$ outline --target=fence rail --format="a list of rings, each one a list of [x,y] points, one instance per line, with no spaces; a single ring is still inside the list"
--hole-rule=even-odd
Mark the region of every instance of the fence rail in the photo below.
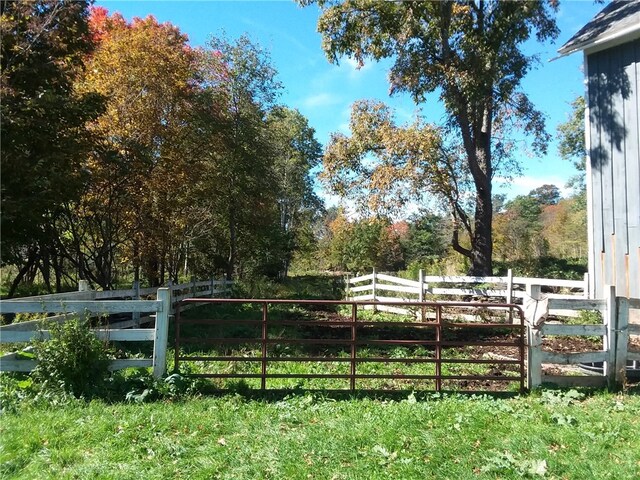
[[[11,313],[34,312],[45,314],[52,313],[64,313],[60,318],[64,321],[70,317],[72,312],[80,313],[85,316],[97,316],[116,313],[154,313],[155,325],[153,329],[98,329],[94,331],[100,339],[126,342],[137,341],[154,341],[153,358],[137,359],[121,359],[112,361],[109,368],[113,370],[132,367],[153,367],[153,375],[160,378],[166,370],[166,349],[168,337],[168,324],[171,307],[170,292],[169,288],[159,288],[157,292],[157,300],[102,301],[54,300],[26,301],[22,300],[0,302],[0,313]],[[31,341],[35,338],[48,339],[51,331],[39,329],[37,325],[28,330],[6,329],[10,326],[0,327],[0,343],[22,343]],[[14,352],[0,358],[0,371],[31,371],[36,365],[36,361],[21,359],[19,353]]]
[[[96,336],[102,340],[125,342],[154,341],[153,358],[112,360],[109,369],[114,370],[133,367],[153,367],[153,376],[160,377],[166,370],[166,355],[169,318],[175,313],[175,306],[185,298],[212,297],[218,295],[226,295],[230,281],[212,279],[158,287],[140,288],[135,282],[132,289],[105,291],[96,291],[88,289],[88,283],[81,281],[78,292],[71,292],[22,298],[8,299],[0,301],[0,314],[31,313],[42,314],[44,318],[0,326],[0,343],[25,343],[37,339],[49,339],[50,333],[46,326],[65,322],[71,318],[123,314],[131,314],[131,319],[110,323],[109,328],[93,329]],[[35,361],[21,358],[20,352],[13,352],[0,357],[0,371],[31,371],[36,365]],[[150,322],[155,322],[154,328],[138,328]],[[146,297],[156,295],[156,300],[140,300],[141,297]],[[58,315],[46,316],[53,313]]]
[[[378,301],[383,302],[403,300],[409,303],[428,299],[441,301],[443,297],[470,297],[474,299],[493,299],[506,303],[515,303],[516,299],[521,302],[528,297],[533,286],[540,286],[546,289],[568,289],[569,293],[546,293],[549,298],[570,300],[588,297],[588,278],[586,274],[583,280],[573,280],[534,278],[513,276],[511,269],[505,277],[494,276],[488,277],[464,276],[426,276],[421,270],[417,280],[407,279],[377,272],[374,268],[372,273],[347,279],[347,298],[356,301]],[[397,307],[391,308],[385,305],[377,306],[373,305],[373,309],[395,313],[410,313],[409,311],[399,312]],[[571,315],[573,311],[572,307],[565,309],[559,303],[555,313]],[[397,295],[393,297],[382,295],[378,292],[393,292]]]

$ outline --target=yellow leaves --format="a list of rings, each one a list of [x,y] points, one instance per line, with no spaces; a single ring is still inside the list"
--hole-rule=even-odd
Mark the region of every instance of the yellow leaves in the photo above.
[[[455,16],[462,16],[470,14],[472,8],[468,5],[461,4],[457,3],[453,3],[452,8],[452,15]]]
[[[323,161],[324,170],[320,177],[333,193],[358,200],[362,204],[367,204],[369,209],[381,213],[388,213],[398,209],[411,198],[420,197],[426,190],[444,191],[443,184],[450,184],[448,163],[442,159],[439,147],[441,142],[439,129],[425,123],[419,118],[407,126],[398,126],[394,121],[392,112],[384,103],[373,101],[358,101],[352,107],[350,127],[353,135],[349,137],[342,134],[334,134],[326,150]],[[417,187],[422,181],[426,183]]]

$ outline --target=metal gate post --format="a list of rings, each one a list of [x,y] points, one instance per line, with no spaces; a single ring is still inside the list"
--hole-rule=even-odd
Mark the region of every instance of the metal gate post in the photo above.
[[[179,360],[181,329],[181,316],[180,308],[181,302],[177,302],[175,308],[175,329],[176,327],[175,336],[174,363],[174,371],[179,372]]]
[[[357,307],[357,303],[352,303],[351,330],[351,350],[350,354],[351,358],[350,371],[350,387],[351,391],[355,391],[356,383],[356,377],[355,379],[356,371],[356,336]]]
[[[436,372],[436,391],[440,392],[442,388],[441,367],[442,351],[441,353],[442,331],[442,306],[437,304],[436,309],[436,361],[435,366]]]
[[[262,302],[262,351],[261,374],[261,389],[264,390],[266,389],[267,357],[267,324],[268,306],[267,302]]]

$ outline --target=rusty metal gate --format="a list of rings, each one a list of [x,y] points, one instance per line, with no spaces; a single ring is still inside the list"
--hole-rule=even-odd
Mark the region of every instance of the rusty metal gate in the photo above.
[[[519,391],[525,390],[525,326],[523,312],[519,306],[511,304],[452,302],[379,302],[326,300],[204,299],[185,299],[177,305],[175,321],[175,368],[177,372],[185,362],[204,363],[205,368],[188,375],[255,383],[255,389],[282,388],[271,384],[275,379],[344,381],[344,390],[390,390],[405,389],[434,391],[453,390],[480,391],[509,389]],[[231,313],[204,309],[206,318],[198,315],[186,317],[181,311],[195,304],[200,305],[237,306]],[[407,309],[411,316],[396,317],[362,314],[367,310],[392,310]],[[282,371],[278,366],[292,362],[309,367],[306,371]],[[328,364],[342,366],[342,370],[324,368]],[[325,383],[319,388],[335,390]],[[285,306],[294,311],[282,313]],[[234,312],[244,310],[243,316]]]

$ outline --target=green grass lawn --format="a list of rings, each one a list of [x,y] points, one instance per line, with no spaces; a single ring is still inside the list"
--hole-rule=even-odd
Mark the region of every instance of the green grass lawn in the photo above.
[[[640,479],[640,396],[599,393],[585,398],[573,390],[566,392],[548,391],[510,399],[454,396],[394,399],[370,398],[333,399],[304,394],[282,398],[248,399],[239,395],[195,398],[176,402],[134,403],[73,402],[60,406],[31,406],[0,416],[0,457],[2,478],[199,479],[462,479],[472,478]]]

